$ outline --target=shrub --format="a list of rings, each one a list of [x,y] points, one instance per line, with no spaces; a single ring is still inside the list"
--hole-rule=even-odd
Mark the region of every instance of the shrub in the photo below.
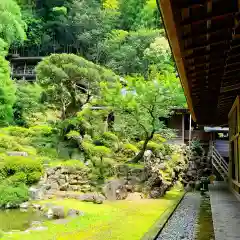
[[[79,139],[81,137],[79,132],[73,130],[71,131],[67,134],[66,135],[68,139]]]
[[[29,136],[31,132],[30,131],[28,128],[21,127],[15,126],[11,126],[3,128],[0,130],[4,133],[6,133],[12,136],[20,137],[24,138],[22,137],[26,137]]]
[[[110,132],[104,132],[103,137],[107,140],[111,140],[117,142],[120,140],[118,138],[114,133]]]
[[[103,160],[98,159],[100,158],[94,157],[91,160],[92,165],[91,166],[90,165],[91,169],[90,179],[94,181],[102,181],[106,178],[110,177],[114,175],[114,167],[115,163],[112,159],[108,158],[104,158]]]
[[[139,149],[134,145],[130,143],[125,143],[127,144],[123,144],[122,151],[122,153],[128,157],[134,157],[139,151]]]
[[[165,152],[165,148],[163,144],[161,143],[157,143],[153,141],[149,141],[149,143],[147,145],[147,150],[150,150],[154,152],[154,153],[161,152],[164,154]],[[141,142],[137,142],[139,143],[137,144],[139,148],[143,148],[142,147],[144,143],[144,141],[139,141]]]
[[[105,146],[109,148],[111,148],[115,150],[117,150],[119,147],[119,140],[118,138],[114,133],[110,132],[106,132],[101,135],[97,135],[94,139],[94,144],[100,146]]]
[[[100,157],[101,158],[105,157],[110,156],[111,152],[111,149],[108,148],[104,146],[94,146],[92,150],[93,155],[96,156]]]
[[[29,198],[28,192],[28,188],[23,184],[17,186],[5,185],[1,184],[3,185],[0,185],[0,208],[4,208],[8,206],[7,205],[13,208],[17,207],[23,202],[27,201]]]
[[[42,175],[42,172],[36,171],[35,172],[31,172],[33,173],[27,175],[27,184],[32,184],[37,183],[40,179]]]
[[[27,175],[23,172],[18,172],[13,175],[7,178],[5,181],[8,185],[17,186],[20,184],[26,184],[27,182]]]
[[[50,136],[53,132],[53,131],[52,127],[45,125],[36,125],[38,126],[34,126],[28,129],[31,131],[31,135],[34,136]]]
[[[53,162],[52,161],[51,166],[57,166],[72,167],[78,169],[87,169],[87,167],[82,161],[78,160],[76,160],[72,159],[72,160],[63,161],[59,161]]]
[[[1,133],[0,136],[0,149],[6,150],[17,151],[21,151],[22,147],[16,140],[15,138],[14,140],[14,137],[6,135],[5,135]]]
[[[25,173],[27,178],[26,183],[26,184],[30,185],[35,183],[40,180],[41,174],[42,176],[43,168],[42,164],[39,160],[35,159],[28,158],[26,157],[14,156],[12,157],[6,157],[3,164],[3,168],[7,177],[9,177],[21,172],[21,173]],[[34,173],[35,174],[35,178],[34,179],[31,175]],[[38,176],[38,178],[36,178],[37,172],[39,173]]]
[[[152,151],[156,153],[159,152],[163,152],[165,151],[164,146],[163,144],[159,144],[155,142],[151,141],[150,141],[147,146],[147,149]]]
[[[164,138],[159,134],[154,134],[152,141],[156,142],[157,143],[162,143],[166,142],[166,139]]]

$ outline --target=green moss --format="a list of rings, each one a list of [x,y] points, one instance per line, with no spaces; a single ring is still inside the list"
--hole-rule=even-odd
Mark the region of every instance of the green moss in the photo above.
[[[54,161],[50,163],[50,166],[58,166],[73,167],[79,169],[85,169],[83,168],[87,169],[87,167],[82,161],[78,160],[75,160],[71,159],[73,160],[61,161]]]
[[[133,163],[129,164],[126,164],[131,168],[139,169],[143,169],[144,168],[144,164],[138,163],[135,164]]]
[[[167,211],[172,211],[173,208],[179,200],[183,193],[179,191],[170,191],[164,198],[157,200],[152,200],[148,199],[144,200],[107,202],[101,205],[95,205],[91,203],[86,203],[75,200],[60,200],[50,201],[57,205],[61,205],[67,208],[74,208],[84,212],[86,216],[72,219],[66,224],[55,224],[52,222],[46,222],[45,224],[48,228],[48,230],[39,232],[35,231],[28,234],[24,234],[24,240],[53,240],[51,239],[66,240],[70,239],[73,240],[87,240],[91,239],[98,240],[127,240],[125,239],[137,240],[141,239],[164,213]],[[23,239],[23,235],[20,233],[14,233],[3,238],[6,240],[18,240]]]
[[[204,240],[208,239],[209,240],[213,240],[215,239],[214,232],[212,216],[210,200],[209,197],[205,196],[203,196],[201,200],[201,204],[200,209],[198,222],[197,231],[197,235],[196,240]]]

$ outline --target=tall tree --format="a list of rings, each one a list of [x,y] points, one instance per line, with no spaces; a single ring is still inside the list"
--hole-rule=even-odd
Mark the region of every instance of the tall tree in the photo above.
[[[12,122],[13,114],[13,109],[12,109],[15,99],[15,87],[13,82],[10,78],[10,70],[9,63],[4,59],[8,51],[8,47],[15,41],[23,41],[25,38],[25,33],[24,29],[25,25],[21,17],[21,13],[20,8],[17,3],[13,0],[1,0],[0,3],[0,63],[0,121],[0,125],[6,125]]]
[[[172,85],[172,89],[168,88],[169,80],[165,80],[165,77],[161,76],[151,81],[146,81],[143,77],[127,78],[124,83],[118,82],[114,85],[110,85],[105,83],[101,83],[102,91],[102,99],[103,103],[110,107],[118,119],[114,128],[120,132],[127,132],[128,136],[142,138],[144,141],[142,148],[138,155],[133,160],[133,162],[137,162],[142,159],[143,156],[149,142],[153,137],[155,133],[165,129],[164,123],[160,121],[161,116],[165,118],[169,117],[173,108],[180,104],[176,99],[176,95],[179,94],[184,96],[183,93],[173,89],[175,85]]]
[[[114,81],[118,78],[113,72],[97,65],[73,54],[54,54],[50,56],[45,58],[37,67],[37,80],[47,93],[47,97],[48,101],[56,105],[61,111],[63,121],[67,117],[71,117],[75,115],[86,103],[88,103],[92,96],[98,94],[98,85],[100,81]]]
[[[140,29],[142,30],[127,32],[128,31],[118,30],[112,31],[102,45],[101,54],[101,62],[116,72],[121,75],[137,74],[141,74],[147,76],[150,62],[148,58],[145,57],[145,50],[150,47],[150,44],[155,41],[155,39],[163,34],[163,31],[156,30]]]
[[[20,8],[17,3],[13,0],[1,0],[0,3],[0,33],[1,39],[9,45],[15,41],[21,41],[26,38],[24,29],[25,28],[25,24],[23,20],[22,19]]]
[[[99,58],[99,49],[100,43],[104,40],[106,36],[109,32],[116,27],[118,17],[118,13],[116,9],[108,8],[103,8],[100,1],[94,0],[84,0],[80,1],[74,0],[72,4],[70,4],[69,20],[72,24],[73,30],[74,35],[78,46],[78,50],[80,54],[88,59],[93,61],[98,62]]]
[[[120,19],[120,28],[127,31],[134,30],[135,22],[138,17],[138,16],[144,7],[146,0],[120,0],[119,3]]]

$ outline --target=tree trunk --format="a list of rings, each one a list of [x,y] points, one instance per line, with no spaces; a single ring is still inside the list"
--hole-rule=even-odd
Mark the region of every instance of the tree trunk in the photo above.
[[[143,158],[144,154],[145,150],[146,152],[148,142],[153,138],[154,132],[155,131],[153,131],[150,136],[147,137],[144,142],[143,146],[141,150],[131,161],[131,163],[137,163]]]
[[[146,150],[148,142],[152,139],[146,138],[148,139],[145,139],[143,146],[141,150],[131,161],[133,163],[137,163],[143,158],[144,154],[144,153]]]

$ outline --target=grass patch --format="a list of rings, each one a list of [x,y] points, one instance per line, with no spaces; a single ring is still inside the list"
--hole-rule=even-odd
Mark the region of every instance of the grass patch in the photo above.
[[[137,240],[141,239],[144,235],[168,209],[172,209],[180,199],[183,193],[177,190],[173,190],[168,192],[164,198],[156,200],[146,199],[147,200],[127,201],[123,201],[107,202],[101,205],[95,205],[91,203],[86,203],[75,200],[68,199],[62,200],[51,200],[54,204],[63,206],[67,209],[72,208],[80,210],[84,212],[85,216],[72,219],[67,224],[55,224],[49,221],[44,224],[48,227],[48,230],[40,232],[20,233],[15,233],[10,235],[6,235],[2,238],[5,240],[43,240],[69,240],[67,239],[76,240],[127,240],[125,239]]]
[[[212,216],[211,206],[210,202],[210,198],[207,196],[202,196],[200,208],[198,223],[197,233],[196,240],[206,240],[206,239],[210,240],[214,240],[215,238],[214,234],[214,230]]]

